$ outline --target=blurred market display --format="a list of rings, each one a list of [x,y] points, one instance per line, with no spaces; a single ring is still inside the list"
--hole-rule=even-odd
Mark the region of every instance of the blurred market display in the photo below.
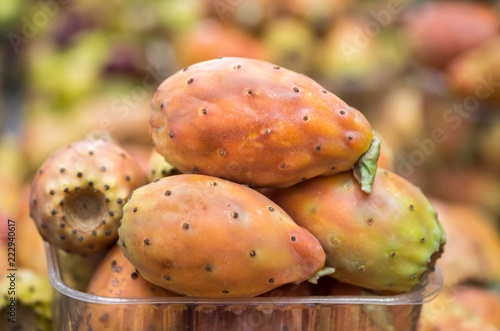
[[[26,191],[34,171],[52,151],[87,136],[111,137],[120,143],[146,167],[152,148],[148,132],[149,104],[156,88],[164,78],[190,64],[223,56],[237,56],[263,59],[310,76],[363,113],[373,125],[394,155],[393,170],[421,187],[426,194],[434,198],[450,232],[442,266],[447,286],[439,299],[454,310],[424,308],[422,329],[454,325],[456,330],[475,330],[479,327],[500,328],[500,321],[475,310],[484,300],[500,307],[500,105],[500,4],[496,1],[460,1],[278,0],[172,0],[154,1],[124,0],[103,1],[89,0],[2,0],[0,15],[1,46],[0,51],[0,214],[2,225],[9,217],[18,223],[18,241],[28,253],[19,258],[20,267],[45,277],[43,245],[27,212]],[[48,316],[42,308],[35,311],[45,327]],[[466,239],[471,241],[469,251],[459,253],[461,245]],[[476,299],[477,306],[467,304]],[[457,280],[447,282],[447,276]]]

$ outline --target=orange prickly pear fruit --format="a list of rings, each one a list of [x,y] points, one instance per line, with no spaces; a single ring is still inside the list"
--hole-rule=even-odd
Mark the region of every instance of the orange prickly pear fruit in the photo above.
[[[129,261],[125,257],[118,245],[114,245],[107,253],[97,267],[88,285],[86,292],[90,294],[106,297],[121,298],[167,297],[178,296],[178,295],[148,282],[143,278]],[[144,316],[142,329],[147,330],[153,330],[164,322],[155,318],[156,306],[144,304],[132,304],[124,310],[123,305],[101,304],[92,304],[87,306],[81,313],[80,320],[80,330],[123,330],[127,328],[127,319],[125,314],[132,315]]]
[[[309,232],[295,223],[280,207],[258,192],[245,186],[218,178],[202,175],[185,174],[166,177],[135,190],[124,208],[122,223],[119,230],[119,244],[128,260],[135,266],[143,277],[150,282],[174,292],[190,296],[215,297],[256,296],[287,283],[299,283],[332,271],[324,268],[325,254],[318,240]]]
[[[130,262],[126,258],[118,245],[114,245],[107,253],[105,257],[101,261],[94,272],[86,291],[87,293],[106,297],[156,297],[179,296],[171,292],[148,282],[144,279]]]
[[[420,189],[401,177],[387,170],[379,169],[376,174],[371,193],[367,194],[361,190],[351,172],[346,172],[332,176],[315,178],[290,188],[283,189],[273,194],[273,200],[285,210],[299,225],[304,227],[318,238],[326,252],[326,265],[335,268],[335,273],[330,276],[340,281],[376,291],[407,292],[416,287],[422,275],[434,267],[435,261],[441,254],[445,240],[445,235],[434,209]]]
[[[203,174],[222,178],[254,187],[287,187],[316,176],[330,175],[350,169],[371,144],[374,132],[363,114],[355,109],[308,77],[264,61],[244,58],[220,58],[191,65],[174,74],[161,83],[151,103],[150,131],[156,150],[183,173]]]
[[[81,140],[73,143],[53,153],[40,167],[33,179],[30,192],[30,215],[34,220],[42,237],[53,245],[68,252],[83,255],[91,254],[107,250],[118,238],[117,232],[122,213],[122,208],[132,191],[147,182],[145,174],[135,160],[120,146],[110,141],[98,139],[96,140]]]

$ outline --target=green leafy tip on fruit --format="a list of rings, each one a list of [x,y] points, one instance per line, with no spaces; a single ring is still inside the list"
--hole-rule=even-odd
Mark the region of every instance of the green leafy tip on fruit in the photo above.
[[[361,186],[362,191],[369,193],[371,192],[373,184],[377,170],[377,164],[380,153],[380,149],[381,143],[380,139],[374,135],[370,146],[366,152],[360,157],[354,166],[354,176]]]

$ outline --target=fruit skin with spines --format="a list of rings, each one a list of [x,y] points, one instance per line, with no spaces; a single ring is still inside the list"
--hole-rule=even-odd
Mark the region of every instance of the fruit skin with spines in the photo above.
[[[53,289],[46,276],[23,267],[18,268],[0,272],[0,311],[6,320],[0,324],[1,330],[34,330],[47,331],[52,330],[53,313],[51,308],[53,301]],[[8,321],[11,317],[16,323]],[[12,303],[16,305],[12,309]],[[15,283],[14,287],[11,282]]]
[[[86,290],[86,293],[100,296],[118,298],[134,298],[173,297],[179,295],[152,284],[146,281],[126,258],[118,245],[114,245],[108,251],[95,270]],[[124,323],[127,323],[123,316],[123,307],[119,306],[102,304],[103,305],[94,304],[86,306],[82,312],[79,312],[78,319],[79,330],[122,330],[127,327]],[[133,315],[145,314],[149,318],[144,318],[145,329],[158,327],[155,325],[163,323],[154,318],[157,307],[146,304],[134,304],[127,308],[127,313]]]
[[[326,265],[335,268],[335,273],[330,276],[342,282],[377,291],[408,292],[417,286],[422,275],[434,267],[435,261],[442,253],[445,242],[445,234],[434,209],[420,189],[405,179],[387,170],[378,168],[371,193],[362,192],[351,171],[327,177],[318,177],[289,188],[277,190],[273,194],[273,200],[285,210],[299,225],[304,227],[318,238],[326,252]]]
[[[38,230],[44,239],[53,245],[68,252],[83,255],[91,254],[106,250],[117,240],[118,236],[117,232],[122,214],[122,208],[132,191],[137,188],[147,183],[145,174],[137,163],[127,152],[114,142],[101,139],[84,139],[73,143],[53,153],[40,167],[32,180],[30,192],[30,216],[35,220]]]
[[[355,109],[308,77],[265,61],[243,58],[220,58],[191,65],[170,76],[159,85],[151,104],[150,131],[157,152],[183,173],[203,174],[222,178],[254,187],[286,187],[320,175],[329,175],[348,170],[369,147],[373,137],[373,130],[363,114]]]
[[[147,282],[127,259],[118,245],[113,245],[99,264],[89,282],[86,292],[90,294],[108,297],[162,297],[179,296],[169,291]]]
[[[147,178],[150,183],[157,179],[172,175],[180,174],[180,172],[173,166],[165,160],[163,156],[159,154],[154,150],[152,150],[147,162]]]
[[[206,175],[183,174],[163,178],[135,190],[123,209],[123,217],[119,232],[119,245],[128,259],[146,280],[174,292],[188,296],[219,297],[256,296],[288,283],[300,283],[318,274],[324,266],[325,254],[318,240],[303,228],[298,226],[281,208],[261,194],[243,185]]]

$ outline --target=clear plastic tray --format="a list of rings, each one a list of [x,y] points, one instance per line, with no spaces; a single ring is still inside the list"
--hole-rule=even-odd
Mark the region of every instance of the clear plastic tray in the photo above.
[[[61,264],[61,252],[46,243],[49,281],[55,289],[54,314],[54,330],[60,331],[73,330],[175,330],[243,330],[284,330],[402,330],[407,331],[416,330],[420,314],[422,304],[433,300],[437,295],[443,283],[443,277],[438,268],[429,275],[421,287],[409,293],[391,296],[322,296],[300,297],[266,297],[223,299],[181,297],[169,298],[115,298],[92,295],[77,290],[67,285],[75,281],[70,274]],[[96,325],[89,328],[89,321],[93,317]]]

